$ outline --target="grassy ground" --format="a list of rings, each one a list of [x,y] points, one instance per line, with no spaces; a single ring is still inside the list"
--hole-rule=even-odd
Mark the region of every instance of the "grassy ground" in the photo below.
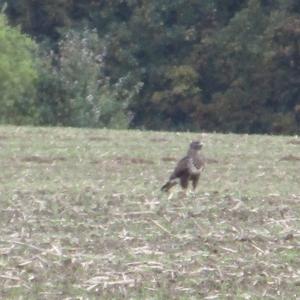
[[[0,127],[0,212],[0,299],[245,299],[300,299],[300,138],[288,137],[208,134],[185,134],[124,131]],[[203,151],[209,161],[202,176],[197,192],[186,196],[175,192],[172,199],[159,191],[178,158],[184,154],[190,140],[200,138],[205,144]]]

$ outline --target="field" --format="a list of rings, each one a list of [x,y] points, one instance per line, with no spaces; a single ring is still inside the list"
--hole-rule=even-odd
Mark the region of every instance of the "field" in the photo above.
[[[294,137],[179,133],[48,128],[12,127],[0,127],[0,153],[1,157],[0,190],[0,299],[7,299],[300,299],[300,138]],[[175,188],[173,195],[162,194],[159,189],[168,177],[178,158],[185,154],[189,140],[200,138],[204,145],[203,152],[207,158],[207,164],[196,192],[185,195]]]

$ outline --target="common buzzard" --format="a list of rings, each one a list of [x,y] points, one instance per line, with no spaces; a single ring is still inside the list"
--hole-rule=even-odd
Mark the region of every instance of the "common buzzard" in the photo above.
[[[186,156],[181,159],[177,164],[167,183],[162,186],[161,190],[166,192],[175,185],[179,182],[183,189],[187,189],[190,180],[194,190],[197,186],[201,172],[204,167],[204,159],[199,152],[203,145],[198,141],[193,141],[190,145]]]

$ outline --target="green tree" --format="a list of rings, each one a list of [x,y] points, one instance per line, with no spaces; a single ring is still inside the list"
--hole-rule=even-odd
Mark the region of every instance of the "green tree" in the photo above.
[[[7,7],[6,12],[13,24],[21,25],[22,29],[27,33],[41,40],[44,39],[58,39],[60,35],[59,31],[64,28],[71,25],[71,20],[70,16],[73,6],[73,0],[45,0],[41,1],[31,0],[12,0],[8,1],[4,0],[0,0],[0,3],[6,3]]]
[[[190,54],[195,44],[202,36],[202,31],[205,27],[210,28],[214,26],[214,5],[211,1],[179,0],[169,1],[165,0],[159,1],[117,1],[109,2],[92,15],[100,35],[104,37],[107,44],[107,72],[113,81],[125,75],[130,69],[132,86],[139,82],[145,83],[141,93],[134,98],[130,106],[135,114],[133,125],[138,126],[145,126],[149,128],[161,128],[181,127],[189,121],[189,114],[193,109],[197,94],[201,99],[201,89],[198,85],[198,76],[191,61]]]
[[[36,50],[36,45],[29,37],[22,34],[19,29],[10,27],[7,22],[6,17],[2,14],[0,14],[0,88],[1,92],[0,101],[0,123],[32,123],[36,117],[35,113],[34,104],[35,84],[37,76],[33,54]]]
[[[100,126],[109,124],[112,116],[132,112],[134,117],[131,126],[155,129],[199,129],[244,132],[297,132],[300,121],[299,104],[300,95],[299,80],[300,73],[299,60],[300,36],[298,32],[300,21],[300,6],[298,0],[161,0],[157,1],[139,0],[91,1],[79,0],[12,0],[7,2],[7,14],[13,24],[20,24],[22,29],[53,50],[51,57],[43,58],[44,67],[40,74],[38,107],[42,113],[41,118],[44,123],[87,126]],[[84,32],[84,28],[94,29],[105,55],[102,64],[95,63],[94,50],[82,46],[82,38],[66,38],[66,32]],[[92,107],[97,107],[102,102],[102,118],[96,118]],[[94,52],[87,60],[81,49]]]
[[[247,132],[293,132],[297,131],[295,120],[293,116],[293,110],[299,99],[299,86],[297,82],[299,77],[298,59],[299,51],[299,35],[297,30],[300,18],[296,15],[292,17],[288,11],[289,7],[286,2],[274,0],[272,9],[264,2],[257,0],[249,0],[247,5],[232,18],[227,25],[206,38],[201,43],[197,69],[200,74],[205,74],[202,79],[207,104],[202,108],[209,122],[199,122],[199,127],[214,130],[220,128],[224,131]]]
[[[113,128],[127,128],[130,120],[128,106],[132,98],[139,90],[139,85],[136,85],[132,90],[127,88],[129,75],[122,77],[113,84],[110,79],[105,73],[105,58],[106,52],[105,45],[100,41],[96,31],[92,31],[88,29],[80,31],[69,31],[59,43],[57,53],[52,52],[43,56],[42,63],[40,67],[40,73],[38,93],[38,105],[40,113],[40,123],[45,124],[85,127],[101,127],[105,126]]]

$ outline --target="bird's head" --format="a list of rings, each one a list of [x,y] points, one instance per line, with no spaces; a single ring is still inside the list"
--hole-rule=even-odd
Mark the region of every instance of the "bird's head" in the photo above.
[[[192,141],[190,144],[190,149],[196,150],[200,150],[202,148],[203,144],[199,141]]]

